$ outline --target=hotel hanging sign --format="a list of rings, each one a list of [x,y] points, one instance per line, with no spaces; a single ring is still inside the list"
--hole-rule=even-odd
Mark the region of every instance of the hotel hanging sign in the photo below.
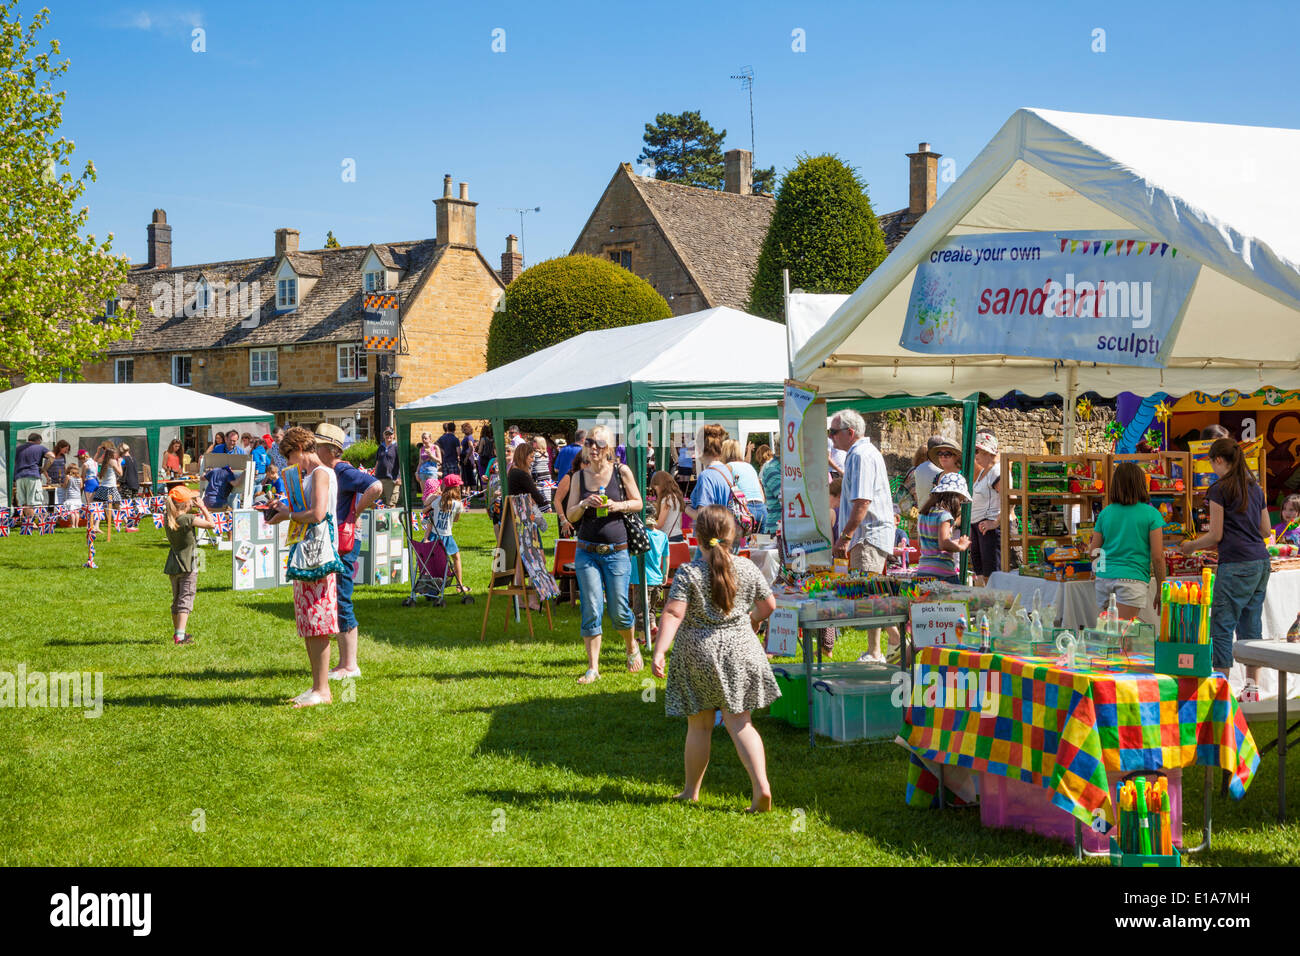
[[[953,236],[934,249],[917,268],[900,346],[913,352],[948,355],[1008,355],[1150,367],[1164,366],[1200,267],[1167,243],[1127,232],[1061,232],[1057,233],[1009,233]]]
[[[363,330],[365,348],[369,351],[386,352],[397,352],[400,340],[400,315],[398,294],[394,292],[363,293]]]

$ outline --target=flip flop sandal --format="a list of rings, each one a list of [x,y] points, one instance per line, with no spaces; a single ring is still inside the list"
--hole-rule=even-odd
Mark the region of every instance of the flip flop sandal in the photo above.
[[[331,703],[330,699],[313,690],[309,690],[297,696],[290,701],[296,710],[297,709]]]
[[[581,677],[577,679],[577,683],[585,685],[593,683],[600,678],[599,672],[595,669],[588,668]]]
[[[644,662],[639,649],[633,653],[627,656],[628,673],[634,673],[638,672],[644,668]],[[639,666],[634,667],[634,664]]]

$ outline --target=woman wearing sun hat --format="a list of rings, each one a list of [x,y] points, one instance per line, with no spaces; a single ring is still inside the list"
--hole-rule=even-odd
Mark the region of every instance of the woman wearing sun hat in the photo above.
[[[971,529],[973,538],[971,557],[977,585],[983,585],[991,574],[1001,570],[1000,499],[1000,469],[998,461],[998,440],[991,431],[979,431],[975,440],[975,473],[972,491]]]

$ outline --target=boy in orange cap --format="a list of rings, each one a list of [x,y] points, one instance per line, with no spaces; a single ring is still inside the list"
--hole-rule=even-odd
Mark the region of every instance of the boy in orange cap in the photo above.
[[[180,484],[167,491],[165,531],[170,548],[164,570],[170,579],[172,588],[172,614],[174,626],[174,645],[192,644],[192,639],[185,630],[197,589],[196,553],[197,539],[195,528],[213,529],[215,525],[211,513],[202,502],[197,491]],[[196,504],[202,512],[202,516],[191,513]]]

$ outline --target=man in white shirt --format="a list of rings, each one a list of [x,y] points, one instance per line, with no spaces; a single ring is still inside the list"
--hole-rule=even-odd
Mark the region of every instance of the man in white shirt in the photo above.
[[[846,453],[838,516],[840,533],[833,547],[834,557],[847,557],[850,570],[861,570],[870,573],[883,573],[887,559],[893,552],[896,529],[890,485],[883,456],[868,438],[864,437],[865,423],[860,414],[850,409],[836,413],[827,432],[836,448]],[[869,649],[868,658],[883,662],[878,629],[868,632]]]
[[[842,477],[844,470],[846,452],[836,447],[834,440],[828,437],[828,457],[829,477],[832,481],[837,477]]]

